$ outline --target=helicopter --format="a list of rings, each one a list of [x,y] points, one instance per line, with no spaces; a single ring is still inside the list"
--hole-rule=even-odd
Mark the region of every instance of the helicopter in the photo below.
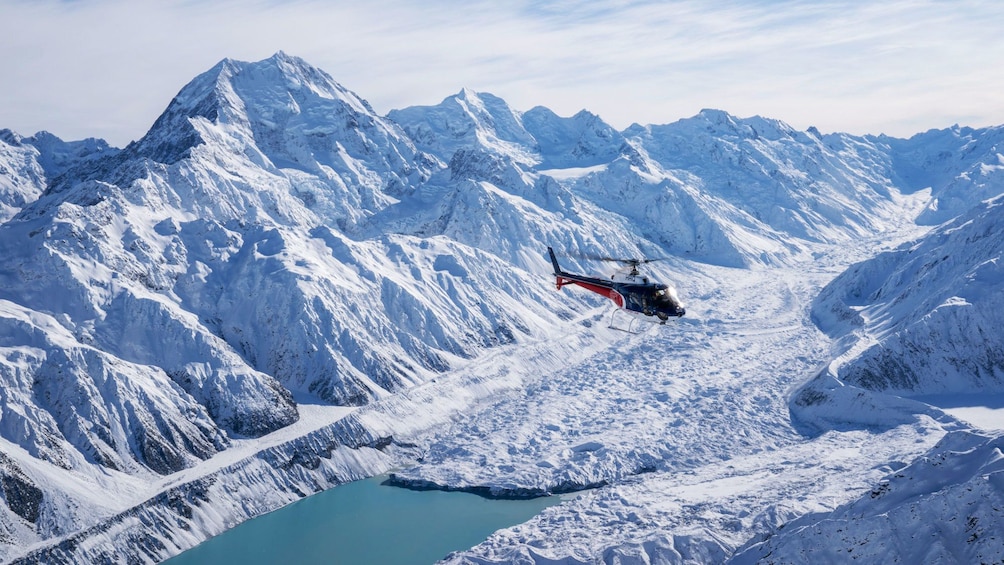
[[[662,283],[652,282],[646,277],[639,274],[638,266],[659,259],[619,259],[607,257],[593,257],[598,260],[618,262],[630,267],[630,271],[625,274],[613,276],[609,279],[574,274],[562,270],[552,248],[548,246],[548,252],[553,265],[557,289],[570,284],[579,286],[611,299],[619,309],[658,318],[663,325],[671,317],[681,317],[685,315],[685,310],[674,288]]]

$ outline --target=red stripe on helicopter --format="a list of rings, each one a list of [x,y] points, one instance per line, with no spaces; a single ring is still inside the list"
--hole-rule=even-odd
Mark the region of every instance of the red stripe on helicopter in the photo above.
[[[624,300],[622,295],[612,288],[561,277],[557,277],[556,285],[558,289],[569,284],[573,284],[581,287],[593,292],[611,299],[618,307],[624,308]]]

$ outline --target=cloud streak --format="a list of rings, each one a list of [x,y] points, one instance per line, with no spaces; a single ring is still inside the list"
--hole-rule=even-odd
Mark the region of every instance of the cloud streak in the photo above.
[[[667,123],[712,106],[742,116],[756,114],[781,119],[801,129],[814,125],[825,131],[905,135],[958,123],[980,126],[1004,123],[1003,75],[997,68],[1004,55],[1004,42],[998,37],[1004,6],[997,2],[908,0],[879,3],[740,0],[729,2],[598,0],[566,0],[527,2],[374,0],[368,3],[276,0],[133,3],[120,0],[80,2],[1,0],[0,49],[15,56],[0,57],[0,125],[28,135],[43,128],[68,139],[97,135],[119,146],[142,135],[182,85],[225,57],[257,61],[279,50],[301,56],[365,98],[381,113],[403,106],[434,103],[464,87],[498,94],[520,111],[541,104],[567,116],[585,107],[620,128],[633,123]]]

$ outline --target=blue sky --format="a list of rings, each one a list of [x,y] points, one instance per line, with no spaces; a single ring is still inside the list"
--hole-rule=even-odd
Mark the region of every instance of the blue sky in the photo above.
[[[742,117],[757,115],[779,119],[797,128],[904,136],[957,123],[976,127],[1004,124],[1004,2],[967,0],[816,1],[784,0],[687,1],[577,0],[487,2],[482,0],[238,1],[0,0],[0,125],[27,136],[43,129],[67,139],[102,137],[118,147],[142,136],[181,86],[225,57],[248,61],[264,59],[280,50],[303,58],[370,102],[379,113],[406,106],[434,104],[466,87],[500,96],[519,111],[541,104],[566,117],[585,107],[618,128],[637,123],[667,123],[696,114],[702,108],[717,108]]]

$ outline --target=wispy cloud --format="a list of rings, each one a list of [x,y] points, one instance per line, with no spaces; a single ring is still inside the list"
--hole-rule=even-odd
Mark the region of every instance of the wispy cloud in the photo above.
[[[801,129],[814,125],[826,131],[904,135],[957,122],[977,126],[1004,123],[1003,75],[997,68],[1004,52],[999,30],[1004,22],[1004,3],[975,1],[900,0],[882,3],[744,0],[727,1],[563,0],[503,3],[477,0],[335,2],[280,0],[133,3],[121,0],[78,2],[0,0],[0,49],[7,56],[0,58],[0,125],[28,134],[43,128],[70,139],[95,135],[120,145],[141,136],[180,87],[224,57],[256,61],[280,50],[303,57],[370,101],[379,112],[413,104],[432,104],[465,86],[499,95],[519,110],[542,104],[566,116],[586,107],[619,128],[634,122],[667,123],[712,106],[743,116],[756,114],[782,119]]]

